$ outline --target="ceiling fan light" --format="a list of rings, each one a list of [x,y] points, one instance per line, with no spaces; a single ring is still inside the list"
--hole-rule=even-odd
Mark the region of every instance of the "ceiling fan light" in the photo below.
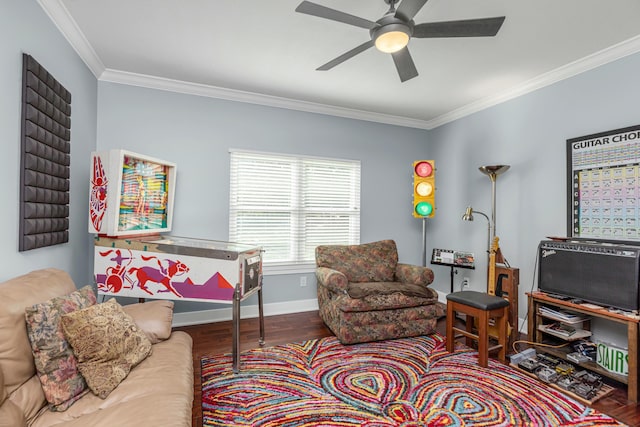
[[[398,51],[406,47],[409,41],[410,36],[407,32],[400,29],[393,29],[386,32],[379,32],[375,40],[375,45],[378,50],[385,53],[393,53]]]

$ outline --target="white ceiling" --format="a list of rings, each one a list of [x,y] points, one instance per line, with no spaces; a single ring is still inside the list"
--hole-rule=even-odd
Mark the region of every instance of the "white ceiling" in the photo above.
[[[369,39],[368,30],[294,12],[301,0],[37,0],[98,78],[104,80],[356,118],[428,129],[633,53],[640,51],[640,0],[430,0],[414,18],[416,23],[501,16],[507,17],[497,37],[433,39],[413,39],[408,46],[420,75],[404,83],[400,82],[391,57],[373,48],[328,71],[315,71],[319,66]],[[383,0],[313,0],[313,2],[373,21],[379,19],[389,8]]]

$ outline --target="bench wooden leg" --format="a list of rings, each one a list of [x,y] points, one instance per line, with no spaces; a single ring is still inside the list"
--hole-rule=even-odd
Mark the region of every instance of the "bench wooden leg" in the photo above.
[[[464,313],[466,314],[465,323],[465,328],[468,334],[472,335],[476,335],[473,332],[474,325],[475,323],[476,317],[475,317],[469,313]],[[466,346],[472,348],[474,343],[474,339],[467,336],[465,340],[465,342]]]
[[[447,305],[446,331],[446,350],[450,353],[454,351],[454,344],[455,338],[454,334],[453,327],[455,320],[455,315],[454,304],[449,302]]]
[[[489,342],[488,329],[489,311],[481,311],[480,314],[478,324],[478,364],[483,367],[488,367],[488,346]]]
[[[506,363],[506,353],[508,342],[507,329],[508,311],[508,307],[504,307],[501,315],[497,320],[499,327],[499,343],[501,347],[498,353],[498,358],[502,363]]]

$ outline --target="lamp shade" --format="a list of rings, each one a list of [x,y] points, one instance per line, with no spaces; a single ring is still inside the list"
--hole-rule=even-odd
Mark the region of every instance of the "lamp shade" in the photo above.
[[[472,221],[474,220],[473,215],[473,208],[470,206],[468,206],[465,211],[465,212],[462,217],[462,220],[467,221]]]
[[[489,166],[483,166],[479,167],[479,170],[483,173],[489,176],[493,180],[497,176],[507,171],[510,167],[509,165],[491,165]]]

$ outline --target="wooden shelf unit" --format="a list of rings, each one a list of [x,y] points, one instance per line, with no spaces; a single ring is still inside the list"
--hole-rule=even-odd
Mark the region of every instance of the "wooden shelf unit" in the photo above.
[[[542,343],[544,332],[539,330],[539,326],[543,324],[542,317],[539,313],[539,307],[543,305],[564,309],[594,317],[600,318],[619,323],[625,324],[627,328],[628,352],[628,376],[619,375],[608,371],[602,368],[594,362],[584,362],[577,365],[596,373],[627,385],[627,397],[629,401],[638,403],[638,368],[639,364],[638,353],[638,339],[640,316],[628,316],[603,309],[597,309],[554,298],[544,293],[535,291],[528,293],[528,338],[534,342]],[[551,348],[539,346],[535,349],[566,360],[566,354],[571,352],[563,348]]]

